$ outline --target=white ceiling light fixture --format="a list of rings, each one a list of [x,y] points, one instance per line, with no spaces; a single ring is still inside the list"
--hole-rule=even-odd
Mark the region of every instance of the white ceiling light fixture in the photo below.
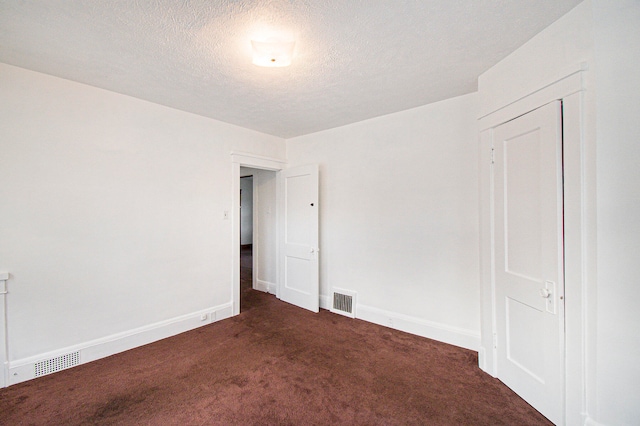
[[[289,66],[292,60],[295,41],[285,41],[274,39],[269,39],[265,41],[251,40],[253,52],[253,64],[265,67],[282,67]]]

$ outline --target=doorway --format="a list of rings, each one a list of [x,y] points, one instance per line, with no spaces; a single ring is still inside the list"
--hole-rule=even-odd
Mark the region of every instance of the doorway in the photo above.
[[[253,276],[253,218],[254,214],[253,195],[253,175],[251,170],[241,167],[240,186],[240,290],[241,294],[240,311],[245,312],[250,306],[250,292],[254,289]]]
[[[254,213],[252,255],[252,288],[271,293],[276,293],[278,280],[277,273],[277,254],[276,189],[276,178],[277,172],[285,168],[286,162],[282,160],[244,153],[231,152],[232,168],[231,218],[232,222],[232,253],[231,276],[232,315],[238,315],[240,311],[240,186],[241,168],[251,169],[254,187]]]
[[[232,257],[231,288],[232,316],[240,314],[241,297],[240,284],[240,190],[241,168],[252,169],[254,192],[252,261],[252,289],[266,291],[285,301],[317,312],[319,307],[318,216],[318,164],[289,168],[284,172],[286,161],[241,153],[232,153],[232,179],[231,214],[224,217],[232,219]],[[302,282],[307,282],[307,299],[314,304],[312,309],[295,300],[288,300],[282,289],[291,290],[298,294],[304,293],[300,287]],[[285,236],[307,235],[309,241],[289,241]],[[291,253],[287,244],[296,246],[298,253]],[[308,232],[291,232],[302,228],[307,224]],[[299,183],[303,181],[308,191],[301,190]],[[304,217],[314,219],[304,221]],[[305,175],[305,179],[296,179]]]
[[[275,294],[277,281],[276,274],[277,267],[276,192],[277,173],[274,171],[248,167],[239,167],[239,173],[237,179],[237,201],[238,211],[234,212],[234,216],[238,219],[237,251],[234,257],[237,276],[238,312],[244,312],[252,307],[259,299],[257,292],[266,292]]]

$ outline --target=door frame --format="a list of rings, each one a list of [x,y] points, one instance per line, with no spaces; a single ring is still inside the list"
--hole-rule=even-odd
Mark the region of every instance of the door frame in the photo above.
[[[595,193],[594,165],[596,161],[585,137],[585,97],[588,66],[580,64],[563,77],[544,86],[530,94],[478,119],[480,138],[479,143],[480,247],[481,313],[481,344],[479,350],[479,367],[496,378],[497,362],[495,339],[496,322],[494,251],[493,172],[492,162],[493,132],[495,127],[555,100],[562,100],[563,140],[565,283],[565,365],[564,421],[568,424],[583,424],[589,411],[590,394],[594,391],[592,373],[594,369],[594,361],[588,358],[593,342],[595,322],[595,290],[591,279],[594,275],[595,257],[592,238],[595,234],[595,212],[590,195]]]
[[[248,153],[238,152],[231,152],[232,178],[231,193],[231,212],[230,216],[232,229],[232,251],[231,274],[232,316],[240,314],[240,167],[245,167],[278,172],[286,167],[286,161],[281,159],[261,156]],[[277,288],[279,288],[280,279],[276,267],[276,276]],[[278,205],[279,193],[276,188],[276,206]],[[257,256],[254,256],[253,262],[255,266]],[[279,250],[279,245],[277,242],[275,250]],[[279,258],[278,253],[276,253],[276,258]]]
[[[6,297],[8,292],[7,287],[7,281],[10,276],[8,272],[0,272],[0,389],[8,386],[9,384],[8,346],[7,335],[7,309]]]

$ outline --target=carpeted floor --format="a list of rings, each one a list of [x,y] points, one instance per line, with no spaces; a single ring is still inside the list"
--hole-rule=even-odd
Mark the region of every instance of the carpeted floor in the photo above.
[[[188,425],[335,425],[547,425],[548,421],[500,382],[481,372],[474,352],[323,311],[314,314],[279,301],[273,296],[244,287],[242,298],[243,311],[239,316],[97,361],[0,390],[0,425],[72,425],[83,424]]]

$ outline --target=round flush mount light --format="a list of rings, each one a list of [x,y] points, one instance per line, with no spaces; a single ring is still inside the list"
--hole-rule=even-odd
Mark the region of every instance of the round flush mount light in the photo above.
[[[253,64],[265,67],[283,67],[291,64],[295,42],[293,41],[286,41],[271,39],[264,41],[251,40],[253,55]]]

